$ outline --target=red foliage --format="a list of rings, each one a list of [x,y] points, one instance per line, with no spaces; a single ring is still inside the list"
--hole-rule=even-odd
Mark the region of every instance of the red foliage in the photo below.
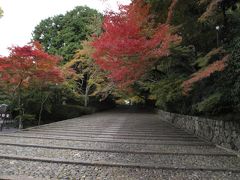
[[[93,45],[96,50],[93,56],[100,68],[109,72],[109,77],[120,87],[125,87],[137,80],[153,66],[157,59],[169,55],[169,47],[170,43],[178,41],[179,37],[171,34],[170,29],[171,28],[169,24],[162,24],[154,28],[149,21],[149,14],[150,6],[142,0],[135,0],[132,4],[125,6],[120,6],[120,13],[109,12],[105,17],[103,25],[104,33],[94,41]],[[171,12],[175,5],[172,5],[170,9]],[[171,16],[172,12],[168,15]]]
[[[173,11],[176,6],[178,2],[178,0],[172,0],[172,2],[169,8],[168,15],[166,23],[169,24],[171,22],[173,15]]]
[[[221,60],[216,61],[208,66],[208,67],[201,71],[199,71],[193,74],[191,78],[185,81],[184,80],[183,87],[183,91],[185,95],[187,95],[191,89],[193,84],[203,79],[208,77],[213,73],[217,71],[222,71],[224,70],[226,66],[226,62],[229,58],[229,55],[227,55]]]
[[[0,57],[0,74],[1,74],[0,78],[2,86],[9,86],[15,89],[20,86],[24,87],[28,87],[31,83],[36,82],[41,83],[39,82],[44,82],[45,84],[62,82],[64,79],[63,73],[62,73],[60,68],[56,67],[59,61],[59,58],[55,56],[50,55],[43,51],[39,43],[36,42],[22,47],[18,47],[18,46],[10,48],[10,55],[7,57]]]

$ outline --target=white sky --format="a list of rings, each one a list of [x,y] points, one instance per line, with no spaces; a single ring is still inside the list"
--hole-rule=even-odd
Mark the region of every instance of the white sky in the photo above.
[[[0,6],[4,12],[4,16],[0,20],[0,55],[8,55],[7,47],[11,47],[13,45],[17,45],[21,46],[27,44],[31,39],[31,35],[34,28],[41,20],[51,17],[55,15],[62,14],[73,9],[77,6],[82,6],[86,5],[91,8],[96,9],[101,12],[104,12],[105,9],[117,10],[117,5],[118,3],[122,4],[126,4],[130,3],[130,0],[107,0],[107,3],[100,0],[0,0]]]

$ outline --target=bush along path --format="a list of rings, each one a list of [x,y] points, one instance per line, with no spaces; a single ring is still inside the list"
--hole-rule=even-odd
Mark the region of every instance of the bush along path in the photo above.
[[[81,117],[32,128],[14,133],[6,133],[0,134],[0,178],[7,178],[12,179],[19,177],[26,179],[28,178],[47,179],[143,179],[225,179],[240,179],[240,159],[235,155],[218,148],[211,144],[172,126],[165,122],[160,120],[156,114],[146,113],[112,111],[92,115],[88,115]]]

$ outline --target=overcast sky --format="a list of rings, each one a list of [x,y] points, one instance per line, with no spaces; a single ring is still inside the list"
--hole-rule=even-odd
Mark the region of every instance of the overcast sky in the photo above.
[[[8,53],[7,47],[11,47],[13,45],[18,45],[23,46],[31,40],[31,34],[35,27],[41,20],[55,15],[62,14],[73,9],[73,8],[77,6],[81,6],[85,5],[90,7],[96,9],[101,12],[105,12],[103,11],[107,9],[117,10],[117,3],[126,4],[130,3],[130,0],[109,0],[106,2],[99,0],[0,0],[0,6],[4,12],[4,16],[0,20],[0,55],[7,55]]]

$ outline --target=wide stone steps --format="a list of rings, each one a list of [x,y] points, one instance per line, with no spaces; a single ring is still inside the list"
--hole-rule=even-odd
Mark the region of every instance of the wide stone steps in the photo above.
[[[32,128],[30,128],[35,130],[40,129],[56,129],[63,128],[67,130],[76,128],[74,129],[85,131],[83,130],[94,131],[112,131],[129,132],[150,132],[169,131],[184,132],[183,130],[179,129],[172,128],[166,127],[157,128],[157,127],[142,128],[134,127],[131,128],[127,127],[126,128],[122,127],[109,127],[105,126],[101,127],[88,127],[77,125],[73,126],[69,126],[62,124],[64,125],[51,127]]]
[[[111,166],[109,167],[117,166],[150,168],[163,169],[161,168],[176,169],[197,169],[195,170],[207,169],[213,171],[229,171],[240,172],[240,162],[235,156],[227,155],[216,156],[206,155],[179,154],[148,154],[122,153],[86,151],[59,149],[45,148],[27,147],[0,145],[0,157],[12,159],[31,160],[41,161],[48,162],[60,162],[72,164],[89,165],[99,164],[105,166]]]
[[[210,143],[207,143],[201,140],[187,140],[181,139],[183,140],[173,139],[169,139],[147,140],[132,139],[114,138],[110,138],[112,137],[106,138],[100,137],[90,138],[86,138],[78,136],[69,135],[65,134],[58,134],[60,135],[54,134],[43,134],[45,133],[40,134],[36,134],[32,133],[33,134],[21,133],[16,133],[12,135],[6,134],[1,134],[0,136],[9,137],[14,137],[19,138],[17,137],[27,138],[44,139],[63,140],[69,140],[79,142],[93,142],[112,143],[117,143],[134,144],[138,144],[147,145],[145,144],[154,145],[183,145],[196,146],[205,145],[214,146]]]
[[[112,136],[125,137],[131,138],[132,137],[141,137],[139,138],[146,137],[153,138],[170,137],[175,138],[179,137],[184,138],[193,138],[197,139],[197,137],[193,136],[189,136],[188,134],[184,133],[164,133],[160,134],[148,133],[140,133],[136,134],[132,133],[120,133],[116,131],[114,132],[105,132],[101,131],[97,132],[81,131],[62,131],[64,130],[59,131],[53,130],[54,131],[48,130],[44,130],[40,131],[40,130],[38,131],[32,131],[30,132],[38,133],[38,132],[45,133],[49,132],[54,133],[63,133],[79,135],[97,136],[101,135],[108,136]],[[31,131],[27,131],[29,132]]]
[[[169,141],[173,140],[173,141],[177,140],[182,141],[180,140],[189,141],[200,141],[198,138],[189,136],[182,136],[182,134],[171,134],[173,133],[163,135],[155,136],[143,136],[145,135],[137,136],[131,136],[115,134],[98,134],[100,135],[94,134],[75,133],[71,133],[62,131],[62,132],[51,131],[45,132],[47,131],[36,132],[30,131],[32,132],[25,132],[20,134],[23,135],[28,135],[26,134],[35,135],[46,135],[63,136],[68,137],[66,136],[73,137],[92,138],[103,138],[110,139],[108,138],[115,139],[124,139],[131,140],[129,139],[140,140],[169,140]]]
[[[134,135],[141,134],[150,134],[155,133],[153,134],[171,133],[177,133],[188,134],[184,131],[179,129],[169,129],[166,127],[162,129],[158,129],[154,128],[150,129],[141,129],[143,130],[137,129],[120,129],[122,128],[115,129],[103,127],[98,129],[91,129],[80,127],[75,127],[75,129],[67,128],[67,127],[63,129],[49,128],[36,129],[24,130],[27,131],[31,131],[31,130],[35,132],[40,131],[68,131],[72,132],[76,131],[80,133],[83,132],[96,133],[100,132],[104,133],[116,133],[116,132],[124,134],[136,134]]]
[[[170,169],[157,169],[141,168],[125,167],[113,166],[113,167],[98,165],[94,166],[90,165],[69,164],[60,162],[53,163],[27,160],[11,159],[0,159],[0,172],[5,172],[0,174],[0,178],[5,177],[8,179],[17,179],[20,177],[25,180],[29,177],[35,177],[39,180],[40,179],[76,179],[87,180],[85,179],[94,180],[146,180],[163,180],[167,179],[180,180],[193,180],[200,179],[204,180],[208,179],[215,180],[240,180],[240,175],[236,172],[218,171],[198,170]]]
[[[138,144],[115,143],[104,142],[78,142],[70,140],[42,139],[31,138],[1,137],[0,135],[0,145],[16,145],[26,147],[37,146],[41,146],[62,149],[77,149],[89,151],[104,151],[124,152],[147,153],[151,153],[155,154],[162,153],[178,153],[201,154],[212,155],[225,154],[231,154],[227,152],[215,147],[216,146],[210,145],[194,146],[176,145],[160,145]]]
[[[25,130],[23,131],[28,131],[32,130],[36,132],[37,131],[64,131],[69,132],[67,131],[74,132],[79,132],[85,133],[83,132],[90,133],[112,133],[127,134],[131,134],[136,135],[140,134],[157,135],[161,133],[162,132],[168,132],[183,133],[187,134],[185,131],[173,128],[173,129],[166,130],[166,128],[164,129],[159,130],[155,129],[149,130],[143,130],[131,129],[131,132],[130,130],[122,129],[108,129],[106,128],[92,129],[77,127],[79,128],[66,128],[68,127],[60,128],[61,127],[57,128],[51,127],[52,128],[47,127],[44,127],[40,128],[33,128]]]
[[[18,176],[24,177],[23,179],[30,177],[48,179],[118,179],[206,179],[240,179],[240,160],[236,155],[216,147],[212,144],[187,133],[183,130],[176,128],[165,122],[159,120],[155,114],[133,113],[101,113],[40,126],[13,133],[0,133],[0,180],[4,176],[11,176],[7,179],[13,179]]]

